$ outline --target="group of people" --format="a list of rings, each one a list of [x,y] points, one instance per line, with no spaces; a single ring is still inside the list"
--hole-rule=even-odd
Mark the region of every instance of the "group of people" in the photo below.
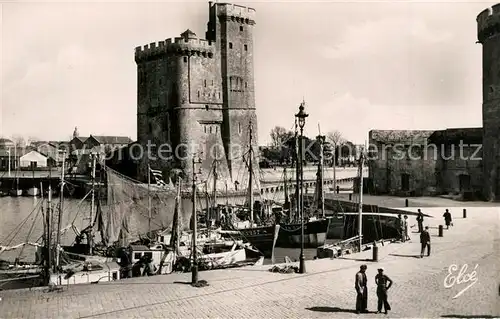
[[[355,288],[357,293],[356,304],[356,313],[368,313],[367,306],[368,297],[367,282],[367,278],[366,274],[367,266],[362,264],[359,271],[356,275],[355,280]],[[387,292],[391,286],[392,286],[393,282],[388,276],[384,274],[384,268],[378,268],[378,273],[375,277],[375,282],[377,286],[378,309],[378,313],[381,313],[383,308],[386,315],[391,309],[390,305],[388,301],[388,296]]]
[[[378,273],[375,277],[375,282],[377,286],[378,309],[378,313],[381,313],[383,308],[385,314],[387,314],[391,309],[388,299],[387,291],[392,286],[393,282],[384,272],[384,268],[378,268]],[[355,287],[357,295],[356,302],[356,313],[368,313],[367,307],[368,295],[367,286],[366,265],[361,265],[359,272],[356,273],[355,282]],[[430,256],[431,247],[430,246],[430,241],[429,226],[423,226],[424,215],[419,208],[418,213],[416,218],[420,235],[421,251],[420,258],[423,258],[425,250],[427,249],[427,256]],[[408,232],[408,216],[404,214],[404,220],[401,219],[401,213],[398,217],[401,240],[403,242],[410,239]],[[450,226],[453,226],[451,214],[447,208],[443,216],[448,230]]]

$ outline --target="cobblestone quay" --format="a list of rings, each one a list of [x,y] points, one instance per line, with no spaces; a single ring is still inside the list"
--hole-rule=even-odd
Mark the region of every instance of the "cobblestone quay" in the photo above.
[[[209,287],[194,288],[187,284],[190,280],[190,274],[180,274],[130,279],[116,282],[65,287],[64,291],[48,293],[43,290],[29,291],[0,291],[0,318],[312,318],[329,317],[347,318],[358,316],[352,312],[355,304],[354,276],[362,262],[368,264],[369,294],[369,311],[376,311],[376,289],[374,281],[377,267],[383,266],[387,275],[395,282],[389,293],[389,300],[393,309],[388,315],[366,314],[359,317],[410,317],[415,318],[442,317],[447,318],[496,317],[500,316],[499,276],[500,270],[499,243],[500,207],[471,207],[467,209],[467,219],[462,218],[462,207],[451,207],[454,225],[451,229],[444,231],[444,237],[438,237],[438,225],[443,224],[444,207],[436,208],[424,207],[423,212],[435,217],[425,219],[424,224],[430,226],[432,246],[431,257],[418,258],[420,247],[418,233],[411,233],[412,241],[402,244],[390,244],[379,248],[379,263],[364,260],[371,257],[371,251],[351,255],[347,258],[331,260],[325,259],[306,262],[307,275],[270,273],[269,266],[201,272],[200,279],[208,281]],[[467,275],[475,270],[477,282],[465,290],[474,281],[462,282],[468,276],[461,276],[453,286],[449,270],[450,265],[455,265],[459,268],[452,274],[456,276],[463,265],[467,265]],[[464,293],[454,298],[463,289]]]

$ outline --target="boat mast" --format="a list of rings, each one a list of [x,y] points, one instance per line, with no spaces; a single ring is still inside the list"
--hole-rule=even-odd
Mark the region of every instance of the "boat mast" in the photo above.
[[[65,156],[66,152],[64,149],[62,153],[63,157],[61,173],[60,197],[60,201],[58,219],[58,224],[56,238],[56,263],[54,266],[56,272],[58,270],[57,269],[60,265],[60,249],[59,251],[60,244],[60,240],[61,224],[63,211],[64,193],[64,189],[65,181],[64,183],[65,160]]]
[[[358,247],[360,253],[361,252],[362,240],[362,225],[363,203],[363,173],[364,157],[363,150],[361,150],[361,152],[359,162],[359,177],[360,175],[359,184],[359,218],[358,229],[359,243]]]
[[[285,166],[283,171],[284,179],[284,198],[285,196],[284,206],[289,210],[288,213],[288,219],[290,223],[292,219],[292,213],[291,206],[289,201],[288,190],[287,175],[286,168]]]
[[[148,164],[148,186],[147,190],[148,200],[148,237],[151,237],[151,221],[152,217],[151,210],[151,201],[150,190],[150,186],[151,180],[150,182],[151,176],[151,171],[149,163]]]
[[[208,180],[205,180],[205,192],[206,210],[206,216],[205,218],[207,227],[208,237],[210,240],[210,231],[211,217],[212,208],[210,204],[208,186]],[[208,223],[210,220],[210,224]]]
[[[300,179],[299,152],[299,147],[298,136],[299,138],[298,129],[298,125],[297,118],[295,118],[295,150],[296,178],[296,188],[295,186],[296,192],[296,213],[295,218],[297,218],[300,214],[300,187],[299,183]]]
[[[46,264],[45,275],[45,283],[48,285],[50,282],[51,257],[51,226],[50,228],[51,222],[51,210],[52,194],[50,174],[49,170],[49,181],[48,190],[47,209],[45,217],[46,230],[45,253],[45,259]]]
[[[95,186],[96,164],[96,154],[92,153],[91,155],[92,159],[91,183],[92,188],[91,191],[91,200],[90,221],[90,226],[88,238],[89,250],[89,255],[92,255],[93,251],[93,239],[92,241],[93,233],[93,221],[95,205]]]
[[[319,134],[318,138],[320,149],[320,159],[319,163],[320,185],[320,191],[318,195],[320,196],[320,201],[322,218],[325,218],[324,196],[324,148],[325,136],[322,136],[320,131],[320,136]],[[319,128],[319,123],[318,126]]]
[[[193,154],[192,165],[192,219],[193,223],[192,244],[192,255],[193,259],[192,264],[192,284],[196,284],[198,281],[198,275],[197,252],[197,246],[196,242],[197,236],[197,216],[196,193],[197,189],[196,184],[197,179],[196,166],[197,163],[201,163],[201,160],[196,161],[195,158],[196,155]]]
[[[250,221],[253,226],[254,219],[253,206],[253,165],[252,161],[253,159],[252,132],[253,127],[252,126],[252,122],[250,119],[249,128],[249,187],[248,185],[249,193],[249,201]]]
[[[217,206],[216,188],[218,176],[217,173],[218,155],[217,148],[215,151],[215,160],[213,170],[214,181],[213,182],[213,199],[212,210],[214,210],[216,211],[211,214],[214,215],[215,213],[215,217],[217,223],[219,221],[218,204]]]

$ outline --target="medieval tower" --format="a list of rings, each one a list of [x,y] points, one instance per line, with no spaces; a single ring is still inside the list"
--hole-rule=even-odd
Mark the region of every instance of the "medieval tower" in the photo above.
[[[155,169],[161,169],[166,177],[171,176],[174,169],[181,172],[185,180],[190,180],[193,169],[192,161],[194,156],[201,159],[202,179],[208,180],[212,179],[215,165],[219,182],[228,181],[227,186],[231,189],[247,183],[249,174],[247,163],[250,152],[250,132],[252,132],[252,141],[254,168],[258,167],[257,125],[254,88],[253,44],[253,30],[255,23],[255,9],[231,4],[209,2],[209,18],[205,39],[201,39],[189,29],[176,38],[135,48],[135,59],[137,66],[138,83],[137,98],[137,130],[138,143],[147,151],[148,143],[155,146],[150,146],[151,154],[148,158],[145,153],[140,162],[139,175],[145,178],[148,164]]]
[[[491,201],[498,199],[500,194],[500,142],[500,46],[500,3],[490,8],[486,9],[479,14],[477,18],[478,30],[478,42],[482,44],[483,96],[483,164],[484,194],[487,199]]]

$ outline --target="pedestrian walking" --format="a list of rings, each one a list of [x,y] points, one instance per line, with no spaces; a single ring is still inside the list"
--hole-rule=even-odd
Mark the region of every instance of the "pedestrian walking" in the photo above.
[[[408,232],[408,216],[406,215],[404,215],[404,228],[405,236],[405,240],[410,240],[410,238]]]
[[[427,248],[427,256],[430,256],[431,247],[430,244],[430,235],[428,231],[429,227],[427,226],[424,228],[426,229],[421,232],[420,237],[421,247],[421,251],[420,258],[423,258],[425,248]]]
[[[449,226],[452,225],[453,225],[452,222],[452,218],[451,214],[447,208],[445,212],[443,215],[447,229],[449,229]]]
[[[388,299],[387,290],[391,287],[393,282],[388,276],[384,274],[384,269],[379,267],[378,273],[375,277],[375,282],[377,285],[378,308],[378,313],[382,313],[382,306],[384,309],[386,315],[391,309]]]
[[[418,231],[420,234],[423,230],[423,226],[424,216],[420,209],[418,209],[418,214],[416,219],[418,224]]]
[[[356,273],[355,282],[355,288],[357,293],[356,304],[356,314],[363,313],[368,313],[367,306],[368,295],[367,286],[367,278],[366,273],[367,265],[361,265],[359,272]]]

